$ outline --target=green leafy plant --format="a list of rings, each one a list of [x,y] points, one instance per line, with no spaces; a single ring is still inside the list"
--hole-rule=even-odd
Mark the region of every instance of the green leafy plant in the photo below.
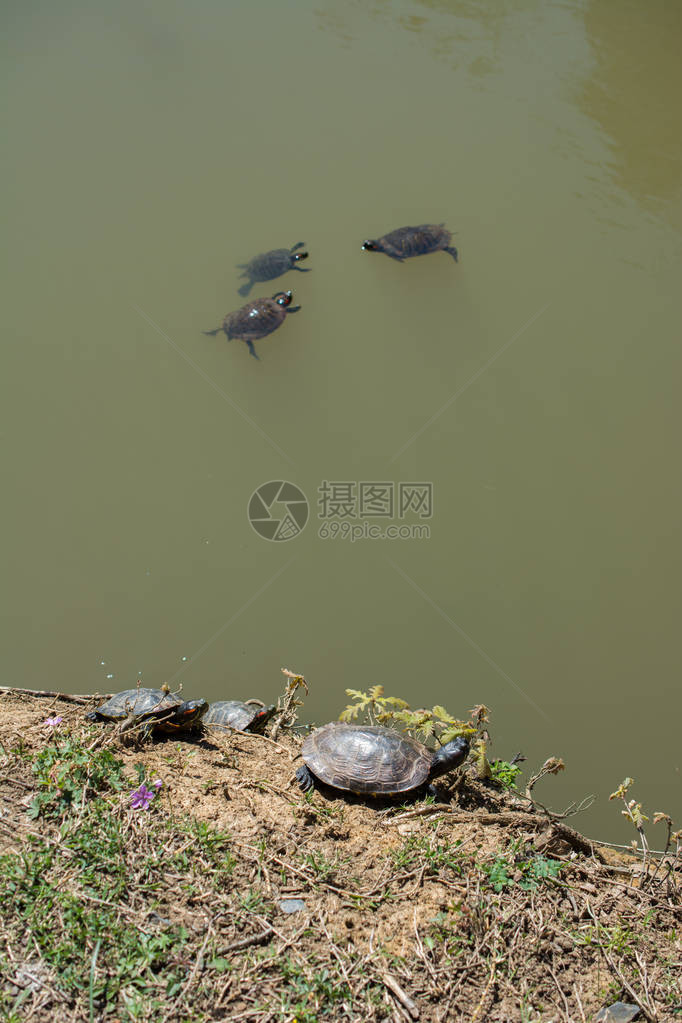
[[[31,766],[39,786],[39,791],[30,803],[29,816],[34,819],[41,815],[59,817],[72,807],[82,807],[88,798],[103,792],[120,789],[124,786],[123,765],[108,749],[90,750],[76,738],[67,738],[62,744],[52,743],[38,752]]]
[[[397,697],[385,696],[383,685],[373,685],[368,692],[354,689],[346,689],[347,694],[353,700],[340,714],[340,721],[349,722],[365,719],[372,724],[386,724],[415,734],[423,739],[434,738],[439,744],[443,745],[462,735],[470,736],[476,734],[476,727],[451,715],[443,706],[437,705],[430,709],[422,709],[412,710],[406,701]]]
[[[488,882],[495,892],[500,892],[506,887],[515,885],[522,890],[529,891],[536,890],[542,882],[557,878],[563,866],[562,862],[539,855],[532,856],[527,859],[516,857],[513,863],[505,856],[499,853],[493,862],[480,864],[480,869],[488,876]],[[509,852],[513,853],[513,845]]]
[[[501,892],[503,888],[513,883],[508,873],[510,866],[507,860],[502,856],[498,855],[491,864],[481,864],[481,869],[488,877],[488,882],[495,892]]]
[[[516,780],[521,772],[521,768],[517,765],[500,759],[489,762],[491,778],[505,789],[510,790],[516,790]]]
[[[564,865],[558,860],[538,855],[519,865],[523,878],[518,882],[518,886],[525,890],[536,890],[542,881],[554,879],[558,877]]]

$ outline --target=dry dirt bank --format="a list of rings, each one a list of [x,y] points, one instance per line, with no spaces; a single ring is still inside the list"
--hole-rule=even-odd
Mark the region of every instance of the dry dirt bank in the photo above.
[[[464,774],[442,805],[370,803],[315,793],[305,798],[292,782],[299,738],[282,732],[276,741],[247,734],[123,745],[110,728],[86,724],[80,704],[4,694],[0,698],[0,800],[2,1015],[4,1020],[242,1020],[311,1023],[322,1020],[586,1021],[618,999],[640,1006],[640,1020],[682,1020],[682,888],[679,867],[667,863],[645,876],[640,862],[597,847],[563,824],[553,824],[518,798]],[[131,810],[130,797],[142,780],[163,782],[147,809]],[[37,792],[43,800],[38,817],[29,815]],[[296,912],[287,912],[286,900],[302,901]],[[54,714],[64,719],[56,727],[43,723]]]

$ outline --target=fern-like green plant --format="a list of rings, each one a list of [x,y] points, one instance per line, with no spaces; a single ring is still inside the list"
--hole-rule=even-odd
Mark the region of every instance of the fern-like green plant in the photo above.
[[[368,692],[354,689],[346,689],[347,694],[353,701],[340,713],[340,720],[345,722],[360,721],[391,726],[416,735],[424,740],[434,739],[438,744],[443,745],[462,735],[470,736],[476,734],[476,726],[470,722],[466,722],[454,717],[440,704],[429,710],[424,708],[412,710],[406,701],[397,697],[385,696],[383,685],[373,685]]]
[[[339,720],[347,722],[357,720],[361,714],[365,714],[371,724],[376,724],[395,713],[410,707],[405,701],[398,698],[384,696],[384,689],[382,685],[373,685],[368,692],[352,689],[346,689],[346,694],[352,697],[354,702],[348,705],[340,715]],[[389,709],[393,707],[395,711]]]

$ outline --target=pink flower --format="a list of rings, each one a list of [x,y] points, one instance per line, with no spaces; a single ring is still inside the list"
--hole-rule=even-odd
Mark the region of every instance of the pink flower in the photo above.
[[[46,725],[55,728],[61,724],[63,720],[62,716],[57,715],[55,716],[47,718],[44,723]]]

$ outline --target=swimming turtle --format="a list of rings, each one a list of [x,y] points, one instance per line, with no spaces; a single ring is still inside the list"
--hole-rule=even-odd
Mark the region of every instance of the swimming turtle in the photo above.
[[[312,732],[305,740],[302,746],[303,765],[296,772],[296,778],[303,791],[309,791],[318,780],[329,786],[358,794],[377,796],[395,795],[419,788],[463,763],[469,751],[469,739],[459,736],[435,752],[413,738],[381,726],[361,726],[342,723],[330,723]]]
[[[203,719],[203,725],[207,728],[225,732],[235,730],[239,731],[262,732],[265,726],[276,710],[275,705],[263,706],[257,703],[234,701],[219,701],[212,704]]]
[[[399,228],[377,239],[365,240],[362,246],[363,250],[381,252],[398,261],[403,261],[408,258],[442,250],[450,254],[458,262],[458,253],[456,248],[450,245],[452,234],[443,224],[436,225],[428,224],[416,226]]]
[[[87,719],[93,721],[112,721],[123,722],[130,719],[131,723],[142,724],[143,735],[148,735],[154,732],[170,733],[190,729],[196,726],[208,710],[208,702],[203,699],[184,701],[177,695],[162,690],[139,687],[116,693],[95,710],[86,715]]]
[[[290,249],[280,248],[260,254],[246,264],[239,264],[238,268],[245,271],[239,276],[249,278],[238,290],[241,295],[247,296],[254,283],[267,281],[277,278],[292,269],[302,272],[309,272],[309,270],[299,267],[296,263],[307,258],[309,253],[296,251],[304,246],[305,242],[299,242]]]
[[[236,338],[245,342],[251,355],[258,359],[252,342],[270,334],[280,326],[288,314],[300,311],[301,306],[291,306],[293,295],[291,291],[275,293],[271,298],[261,298],[251,301],[235,312],[227,314],[218,329],[202,332],[213,337],[223,330],[228,340]]]

